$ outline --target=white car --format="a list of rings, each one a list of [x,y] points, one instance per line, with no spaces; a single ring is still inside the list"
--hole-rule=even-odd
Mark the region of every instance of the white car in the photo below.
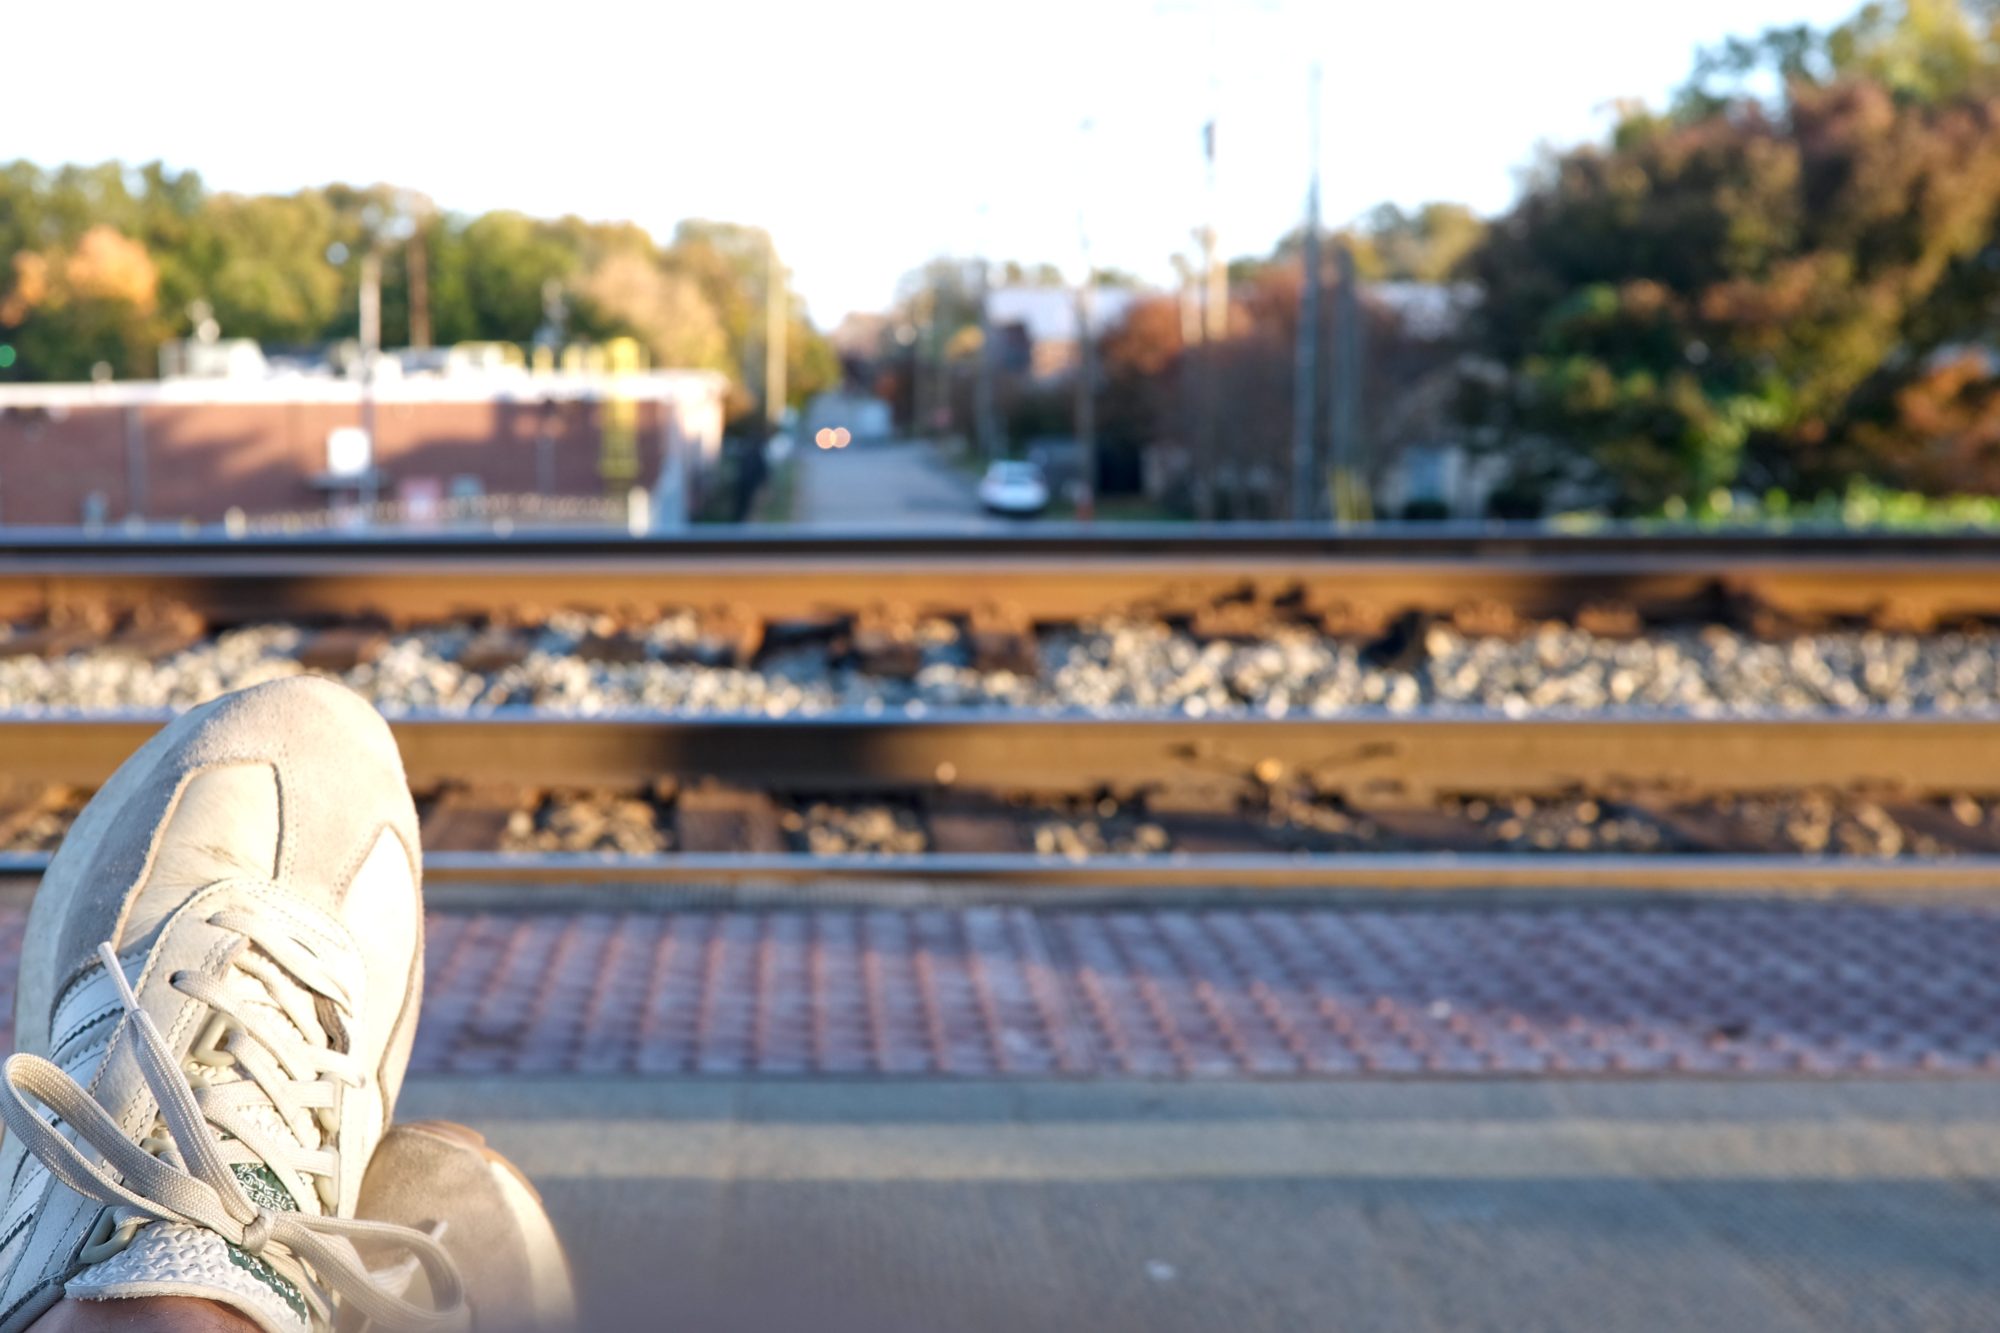
[[[977,491],[983,506],[993,513],[1012,516],[1033,516],[1048,507],[1050,499],[1049,487],[1041,468],[1033,462],[1002,460],[991,464]]]

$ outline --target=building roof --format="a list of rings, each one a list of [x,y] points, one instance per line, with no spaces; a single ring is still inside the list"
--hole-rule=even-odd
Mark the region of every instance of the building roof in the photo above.
[[[1361,283],[1361,291],[1366,298],[1393,312],[1409,335],[1421,338],[1440,338],[1456,332],[1479,301],[1480,289],[1472,283],[1429,283],[1413,281],[1383,281]]]
[[[358,380],[318,375],[300,375],[260,379],[201,378],[73,383],[0,383],[0,409],[70,409],[181,404],[358,403],[363,389]],[[619,375],[514,373],[378,379],[373,386],[373,398],[380,403],[591,401],[614,396],[659,400],[719,397],[726,389],[726,377],[714,371],[668,370]]]
[[[987,316],[994,325],[1020,324],[1026,331],[1031,342],[1075,342],[1077,335],[1076,290],[1066,287],[1000,287],[987,293]],[[1145,293],[1127,288],[1099,287],[1092,292],[1092,325],[1100,332],[1121,322],[1131,305]]]

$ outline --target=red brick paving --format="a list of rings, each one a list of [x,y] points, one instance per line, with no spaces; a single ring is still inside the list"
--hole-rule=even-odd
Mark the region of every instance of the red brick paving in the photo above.
[[[1715,904],[1634,907],[1188,910],[862,909],[432,913],[427,1002],[412,1061],[415,1073],[524,1074],[1265,1077],[1697,1074],[2000,1074],[2000,911],[1963,905]],[[12,990],[23,913],[0,910],[0,983]]]

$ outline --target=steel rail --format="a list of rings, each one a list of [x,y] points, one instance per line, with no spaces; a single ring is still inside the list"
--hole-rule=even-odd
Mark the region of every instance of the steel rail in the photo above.
[[[1030,855],[858,855],[673,853],[637,856],[430,852],[423,857],[427,894],[440,906],[615,909],[657,897],[672,903],[788,906],[836,902],[906,906],[995,902],[1075,906],[1240,904],[1244,901],[1473,904],[1667,901],[1714,896],[1749,898],[1987,899],[2000,894],[2000,857],[1972,856],[1940,860],[1757,855],[1356,853],[1352,854],[1104,856],[1077,861]],[[0,896],[24,890],[49,864],[49,853],[0,852]]]
[[[1993,556],[2000,551],[2000,530],[1892,531],[1801,526],[1791,529],[1668,531],[1615,524],[1592,530],[1551,530],[1531,523],[1382,523],[1348,529],[1277,522],[1207,525],[1186,523],[1038,524],[997,529],[740,526],[714,526],[635,537],[596,529],[512,531],[506,534],[465,530],[324,532],[227,537],[209,528],[191,533],[0,526],[0,559],[202,554],[250,561],[279,554],[306,557],[334,554],[483,555],[525,560],[586,555],[650,558],[708,554],[859,553],[907,558],[946,552],[997,554],[1204,554],[1227,557],[1261,554],[1379,557],[1387,554],[1459,560],[1504,555],[1593,555],[1635,553],[1702,558],[1722,556]]]
[[[1194,790],[1224,795],[1292,781],[1366,805],[1426,802],[1443,793],[1485,796],[1642,793],[1731,794],[1819,788],[1886,792],[1912,798],[2000,794],[2000,716],[1693,719],[1677,716],[1514,720],[1390,716],[1334,719],[1075,717],[940,711],[922,717],[851,714],[780,719],[646,714],[563,717],[522,712],[467,716],[413,715],[391,717],[412,783],[602,788],[643,786],[658,778],[711,779],[761,790],[846,794],[942,787],[1074,795]],[[165,721],[160,715],[0,718],[0,772],[15,782],[95,787]]]
[[[1593,601],[1617,601],[1658,614],[1711,609],[1720,596],[1805,616],[1873,616],[1887,608],[1918,622],[2000,614],[2000,533],[1556,534],[1521,529],[1417,526],[1349,533],[1282,526],[1211,530],[1173,525],[1112,529],[1038,528],[1015,533],[856,533],[734,531],[637,540],[578,534],[247,537],[240,540],[0,531],[0,616],[18,618],[65,606],[177,600],[216,620],[376,616],[397,623],[567,605],[609,609],[732,604],[773,619],[820,617],[887,601],[945,613],[1002,602],[1044,621],[1175,608],[1240,597],[1394,613],[1492,601],[1530,615],[1561,615]]]

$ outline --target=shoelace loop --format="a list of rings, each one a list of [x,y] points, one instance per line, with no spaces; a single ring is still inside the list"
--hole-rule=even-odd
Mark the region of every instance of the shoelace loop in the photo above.
[[[255,1217],[245,1226],[243,1238],[239,1243],[241,1248],[253,1255],[261,1255],[272,1236],[276,1220],[273,1214],[267,1209],[259,1208]]]

